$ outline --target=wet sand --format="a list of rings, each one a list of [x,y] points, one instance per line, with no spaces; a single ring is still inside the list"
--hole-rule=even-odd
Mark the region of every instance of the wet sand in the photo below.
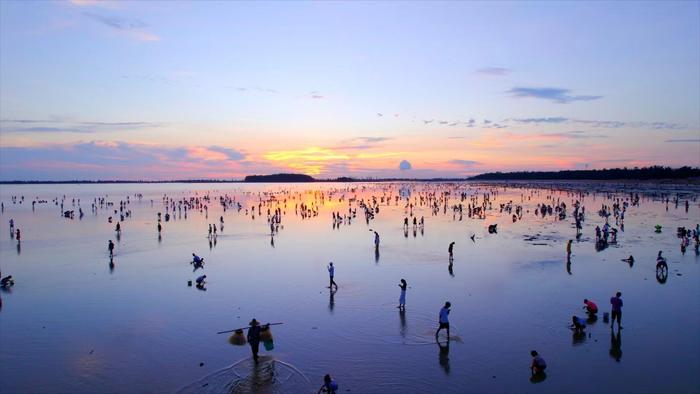
[[[594,192],[594,186],[576,185],[500,188],[489,184],[302,184],[2,185],[0,197],[6,209],[0,216],[0,269],[17,283],[0,294],[0,376],[3,392],[287,392],[316,392],[325,373],[333,374],[343,392],[657,392],[694,393],[700,386],[700,271],[693,242],[682,255],[676,227],[694,228],[700,220],[696,186],[685,187],[676,207],[672,185],[651,195],[641,194],[639,206],[628,206],[617,244],[597,251],[594,228],[606,222],[597,212],[601,206],[630,198],[628,184],[625,193]],[[246,325],[253,316],[262,322],[282,321],[286,324],[274,328],[275,348],[256,369],[251,362],[249,347],[236,347],[215,332]],[[208,212],[191,209],[186,216],[171,212],[158,239],[157,212],[164,214],[163,196],[176,200],[209,194]],[[594,300],[602,311],[580,339],[568,327],[573,313],[583,316],[583,298]],[[434,340],[438,311],[446,300],[452,301],[451,321],[453,340],[440,346]],[[618,290],[623,293],[623,329],[618,336],[601,317],[610,310],[609,299]],[[532,383],[529,368],[531,349],[536,349],[549,363],[545,381]],[[455,204],[483,203],[483,193],[493,193],[482,220],[452,211]],[[583,198],[570,190],[584,191],[585,221],[578,242],[572,216],[574,200]],[[284,211],[278,232],[271,238],[266,205],[257,212],[261,199]],[[536,204],[554,204],[556,199],[567,204],[567,217],[534,215]],[[440,202],[437,214],[414,198],[449,191],[447,206]],[[113,212],[128,195],[130,216],[122,222],[119,240],[113,228],[120,217]],[[656,254],[661,249],[668,260],[668,277],[660,281],[655,276]],[[408,280],[406,312],[397,310],[400,278]],[[375,196],[379,210],[368,223],[358,201],[370,202]],[[329,292],[326,264],[335,262],[338,291]],[[346,216],[349,207],[357,210],[357,216],[334,227],[332,211]],[[523,207],[522,219],[512,220],[513,213],[499,209],[510,201]],[[413,227],[405,197],[410,194],[414,216],[425,218],[425,227]],[[9,233],[10,217],[23,234],[19,249]],[[227,195],[243,205],[222,210],[218,197]],[[74,219],[64,218],[54,200],[65,195],[63,210],[75,210]],[[206,273],[206,292],[186,282]],[[205,258],[205,267],[193,273],[192,252]],[[209,238],[207,224],[220,226],[219,217],[224,217],[224,230]],[[294,207],[304,202],[315,211],[305,218]],[[110,268],[107,240],[115,240],[115,257]],[[381,234],[380,253],[376,254],[371,229]],[[94,197],[116,204],[90,209]],[[567,266],[566,241],[573,238],[571,264]],[[71,199],[79,197],[84,216],[79,218]],[[451,271],[446,247],[456,241]],[[636,260],[633,266],[620,261],[631,254]],[[499,232],[490,235],[487,226],[496,223]],[[13,204],[10,197],[23,195],[25,201]],[[668,206],[660,194],[670,192]],[[32,209],[32,200],[47,200]]]

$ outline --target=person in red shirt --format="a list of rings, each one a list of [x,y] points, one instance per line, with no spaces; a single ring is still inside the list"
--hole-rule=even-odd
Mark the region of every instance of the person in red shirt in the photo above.
[[[584,309],[590,314],[597,314],[598,310],[598,309],[597,305],[593,302],[587,299],[584,299],[584,305],[585,303]]]

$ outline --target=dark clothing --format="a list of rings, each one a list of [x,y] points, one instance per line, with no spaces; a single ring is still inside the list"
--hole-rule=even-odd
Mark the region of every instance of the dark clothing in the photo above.
[[[612,314],[612,323],[610,324],[614,324],[615,320],[617,319],[619,326],[621,323],[621,316],[622,312],[620,311],[614,311],[613,309]]]
[[[439,329],[448,329],[448,331],[450,326],[449,322],[447,323],[439,323]]]
[[[258,354],[259,350],[260,338],[261,329],[259,325],[249,327],[247,335],[247,340],[250,345],[254,360],[257,362],[258,360]]]
[[[610,302],[612,306],[612,311],[615,312],[621,312],[621,307],[623,306],[623,302],[621,298],[617,297],[612,297],[610,300]]]
[[[533,358],[532,367],[538,372],[544,371],[545,370],[547,366],[545,360],[540,356],[538,355]]]

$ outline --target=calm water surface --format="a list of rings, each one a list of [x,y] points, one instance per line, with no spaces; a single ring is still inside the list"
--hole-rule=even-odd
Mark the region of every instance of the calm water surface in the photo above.
[[[602,206],[629,200],[630,193],[610,194],[579,185],[584,196],[556,188],[507,188],[481,185],[415,184],[165,184],[0,186],[0,197],[5,206],[0,225],[0,270],[15,277],[16,285],[0,294],[0,393],[188,392],[316,392],[325,373],[334,375],[343,392],[453,392],[554,393],[565,392],[700,393],[700,261],[693,243],[682,254],[676,227],[694,228],[700,221],[700,208],[694,192],[682,194],[678,205],[653,195],[641,194],[640,205],[628,207],[617,244],[596,251],[594,227],[606,222],[597,212]],[[273,328],[275,347],[256,368],[251,362],[249,348],[232,346],[218,331],[245,326],[253,316],[263,322],[285,322]],[[618,334],[601,318],[587,327],[585,337],[576,337],[568,327],[572,314],[583,315],[582,300],[589,297],[608,313],[610,297],[618,290],[623,292],[623,330]],[[163,197],[175,199],[209,196],[208,211],[171,212],[159,239],[157,212],[166,213]],[[434,340],[438,311],[446,300],[452,301],[452,341],[438,345]],[[574,242],[571,264],[567,265],[565,243],[576,234],[571,215],[577,198],[587,208],[582,236]],[[545,381],[530,382],[529,351],[536,348],[549,364]],[[492,195],[485,219],[468,218],[467,207],[474,197],[481,206],[484,192]],[[553,204],[565,202],[568,216],[562,221],[556,215],[534,216],[537,204]],[[657,281],[654,258],[661,249],[669,262],[668,278]],[[280,230],[271,238],[267,208],[283,210]],[[131,215],[121,222],[121,237],[115,235],[119,204],[128,198]],[[404,216],[412,220],[407,203],[414,203],[413,216],[425,218],[425,227],[403,229]],[[359,202],[376,200],[380,210],[368,224]],[[336,264],[337,293],[329,292],[326,266],[330,260]],[[409,283],[405,314],[397,309],[401,277]],[[348,215],[348,208],[357,209],[357,217],[334,227],[332,212]],[[513,222],[512,214],[500,209],[510,201],[523,207],[522,219]],[[437,214],[418,198],[432,193],[441,200]],[[225,225],[216,238],[208,237],[207,226],[222,217]],[[206,291],[187,286],[186,282],[206,273]],[[8,231],[11,217],[23,234],[20,246]],[[218,197],[227,195],[244,207],[223,209]],[[193,273],[192,252],[205,257],[205,267]],[[114,265],[110,267],[106,244],[110,238],[116,242]],[[304,219],[297,208],[303,202],[319,212]],[[382,245],[376,255],[371,229],[380,232]],[[115,206],[90,208],[95,198],[104,198]],[[451,241],[456,241],[451,271],[446,247]],[[61,217],[60,201],[66,210],[76,210],[75,219]],[[463,203],[462,221],[451,207]],[[633,266],[621,261],[631,254],[637,259]],[[488,233],[488,224],[498,224],[498,234]],[[32,209],[32,200],[47,200]],[[86,215],[78,218],[78,204]]]

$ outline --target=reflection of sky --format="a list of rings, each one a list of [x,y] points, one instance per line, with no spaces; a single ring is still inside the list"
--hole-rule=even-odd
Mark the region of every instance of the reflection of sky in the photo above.
[[[0,179],[195,178],[239,178],[246,174],[291,171],[323,176],[390,176],[413,177],[461,176],[492,170],[586,168],[646,165],[700,165],[700,75],[700,6],[697,2],[549,3],[226,3],[160,3],[74,1],[32,3],[5,0],[0,5]]]
[[[625,231],[619,233],[619,244],[597,253],[591,240],[595,226],[604,222],[595,212],[601,205],[614,203],[602,194],[585,196],[586,218],[582,242],[573,242],[571,276],[566,272],[565,242],[575,234],[571,222],[533,216],[536,204],[563,201],[571,208],[574,195],[546,190],[500,189],[486,220],[454,217],[449,207],[459,203],[459,191],[480,196],[487,190],[434,184],[325,184],[305,185],[221,184],[77,185],[10,185],[0,189],[5,208],[0,229],[0,259],[3,271],[18,280],[11,294],[4,293],[0,324],[0,379],[8,392],[40,391],[77,392],[171,392],[250,355],[247,347],[232,347],[218,331],[244,326],[251,318],[286,323],[273,327],[275,350],[266,354],[299,368],[314,384],[281,392],[310,392],[325,373],[331,373],[351,392],[372,392],[383,385],[404,392],[462,391],[467,385],[477,392],[527,392],[529,350],[538,349],[555,371],[546,382],[555,393],[572,386],[591,393],[605,380],[612,391],[666,391],[670,382],[657,377],[673,374],[672,392],[683,392],[682,387],[697,387],[698,321],[687,318],[700,312],[699,266],[692,247],[682,256],[674,228],[694,226],[700,219],[699,206],[691,203],[689,211],[645,198],[627,211]],[[375,220],[366,225],[360,210],[350,226],[332,227],[331,211],[348,212],[349,200],[398,195],[401,190],[412,189],[412,197],[451,190],[447,212],[434,215],[427,206],[415,205],[414,214],[425,217],[425,231],[404,235],[405,200],[381,205]],[[568,325],[572,314],[581,312],[583,297],[592,299],[606,312],[608,298],[617,290],[623,291],[626,324],[620,364],[609,356],[609,327],[600,320],[586,328],[591,337],[574,348]],[[272,248],[264,204],[261,217],[230,210],[223,212],[215,201],[223,194],[235,198],[248,208],[274,194],[285,215]],[[211,195],[209,216],[194,210],[163,223],[162,241],[157,241],[156,212],[164,212],[161,197],[189,197]],[[438,310],[445,300],[452,301],[452,334],[459,339],[450,345],[448,376],[433,338]],[[122,223],[122,237],[116,241],[110,209],[91,213],[90,203],[100,195],[117,204],[130,195],[132,216]],[[66,210],[79,198],[86,215],[81,221],[61,218],[52,199],[66,194]],[[669,281],[661,286],[654,278],[655,255],[661,249],[669,260]],[[525,195],[523,220],[512,223],[511,214],[499,210],[500,203],[520,203]],[[24,234],[21,255],[8,235],[8,222],[11,217]],[[407,308],[403,318],[396,308],[401,277],[408,281]],[[319,216],[304,219],[294,214],[294,206],[303,202],[319,207]],[[207,238],[207,223],[218,223],[221,215],[225,225],[211,250]],[[339,289],[330,301],[326,265],[334,261]],[[117,242],[114,272],[108,269],[106,240]],[[369,227],[381,233],[381,255],[376,262]],[[186,286],[186,282],[207,273],[207,292]],[[192,251],[205,258],[205,268],[194,273],[189,262]],[[447,245],[455,240],[453,276],[448,272]],[[672,328],[674,334],[659,342],[659,323]],[[28,197],[22,205],[10,203],[12,194]],[[50,201],[30,210],[33,196]],[[632,254],[638,260],[633,267],[619,260]],[[498,223],[498,235],[488,234],[487,224]],[[650,355],[667,361],[649,364]],[[639,380],[622,379],[618,377],[639,374]],[[657,223],[664,227],[659,235],[652,230]]]

